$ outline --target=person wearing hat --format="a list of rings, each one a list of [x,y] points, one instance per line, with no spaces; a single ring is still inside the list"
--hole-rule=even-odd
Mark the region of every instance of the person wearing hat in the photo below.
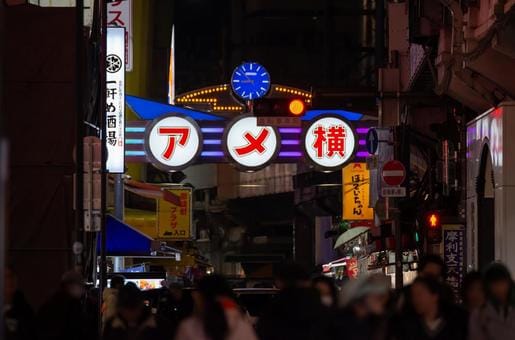
[[[386,276],[379,274],[368,276],[364,275],[352,280],[348,281],[343,288],[340,295],[339,302],[341,309],[336,315],[332,323],[330,333],[333,339],[365,340],[366,339],[379,340],[386,339],[387,333],[387,328],[386,307],[390,297],[390,282]]]
[[[515,339],[515,287],[510,273],[506,266],[500,263],[492,263],[486,270],[484,274],[484,284],[486,292],[487,300],[486,304],[471,313],[469,325],[469,339],[474,340]]]

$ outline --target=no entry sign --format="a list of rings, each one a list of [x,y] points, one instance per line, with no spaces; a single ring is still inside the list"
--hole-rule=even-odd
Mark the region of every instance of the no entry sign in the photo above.
[[[401,185],[404,181],[406,176],[406,171],[404,166],[401,162],[396,160],[388,161],[383,167],[382,172],[382,178],[385,183],[390,186],[397,186]]]

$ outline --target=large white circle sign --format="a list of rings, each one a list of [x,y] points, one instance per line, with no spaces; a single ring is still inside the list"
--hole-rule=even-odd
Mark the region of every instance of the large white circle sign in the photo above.
[[[349,123],[338,117],[327,116],[313,121],[305,133],[304,143],[305,153],[309,160],[317,166],[326,169],[335,169],[340,168],[348,162],[354,154],[356,149],[356,138],[354,132]]]
[[[198,125],[191,119],[180,116],[171,115],[158,118],[148,127],[145,142],[147,157],[157,168],[167,171],[179,170],[184,168],[191,164],[199,154],[201,150],[202,138]]]
[[[245,169],[252,170],[256,170],[266,166],[277,156],[280,143],[278,134],[276,130],[269,126],[257,126],[257,117],[249,116],[245,116],[235,120],[229,125],[224,136],[226,151],[231,160],[239,166]]]

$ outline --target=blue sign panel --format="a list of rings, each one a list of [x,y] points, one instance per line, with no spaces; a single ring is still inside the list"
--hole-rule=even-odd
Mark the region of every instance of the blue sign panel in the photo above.
[[[374,128],[370,128],[368,132],[366,138],[366,143],[367,151],[371,154],[375,154],[378,148],[379,141],[377,132]]]

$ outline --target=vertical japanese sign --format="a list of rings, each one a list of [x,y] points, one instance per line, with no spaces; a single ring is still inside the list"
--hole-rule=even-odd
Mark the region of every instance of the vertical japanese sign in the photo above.
[[[447,278],[447,282],[451,287],[456,297],[459,297],[463,280],[464,273],[465,229],[463,225],[443,225],[443,235],[444,257],[444,261],[448,269]]]
[[[124,57],[124,45],[125,29],[121,27],[107,27],[107,34],[106,73],[106,120],[105,124],[106,128],[106,134],[107,158],[106,170],[110,173],[124,173],[124,146],[125,142],[124,138],[125,126],[125,80]]]
[[[374,220],[374,215],[373,208],[369,208],[369,197],[370,175],[369,171],[366,167],[366,163],[351,163],[342,170],[343,172],[343,211],[342,218],[346,220]]]
[[[132,0],[124,0],[122,1],[117,1],[111,2],[107,4],[107,22],[108,26],[114,26],[121,27],[125,28],[124,40],[125,70],[128,72],[132,71],[133,59],[133,45],[132,41],[133,37],[132,32]]]
[[[168,188],[167,191],[172,194],[179,197],[180,201],[179,205],[174,204],[162,198],[158,200],[158,237],[164,239],[187,240],[193,238],[192,227],[192,191],[188,188]]]

